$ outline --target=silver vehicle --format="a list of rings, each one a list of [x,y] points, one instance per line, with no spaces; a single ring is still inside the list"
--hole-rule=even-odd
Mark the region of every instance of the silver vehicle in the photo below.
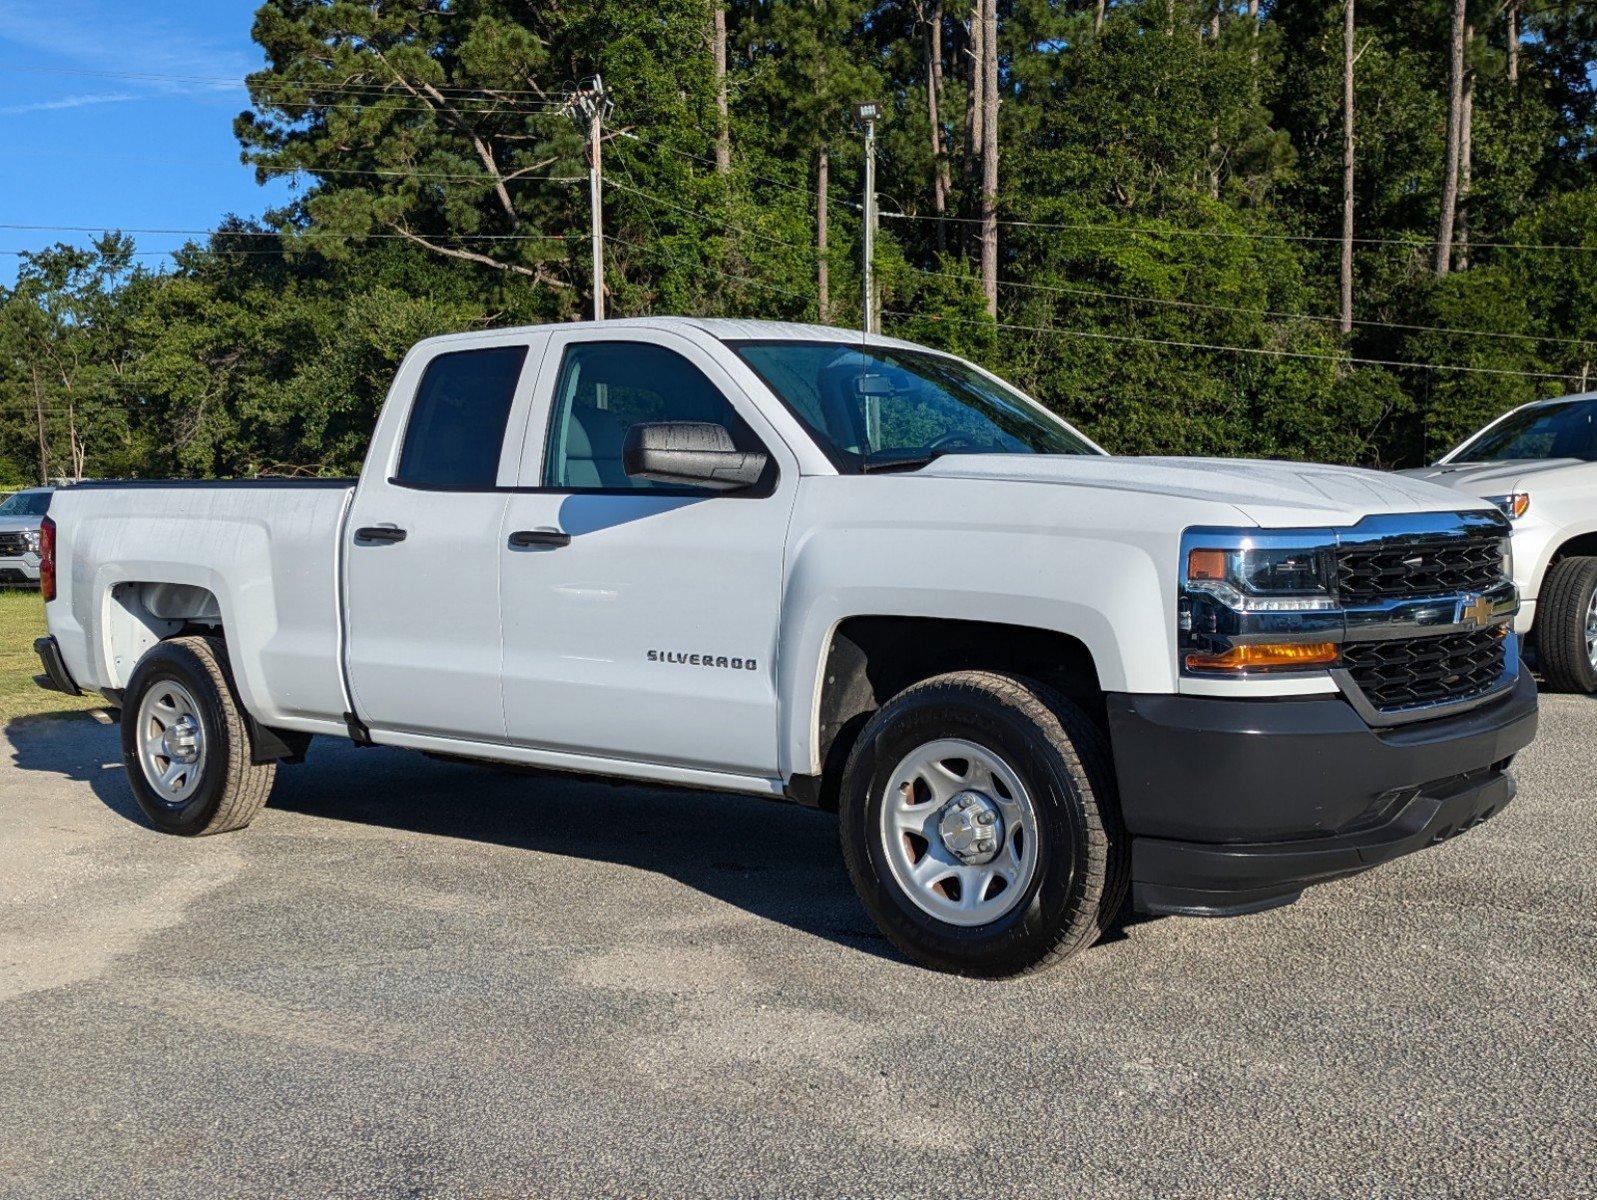
[[[19,490],[0,503],[0,586],[38,586],[40,577],[40,526],[47,512],[55,489],[51,486]]]

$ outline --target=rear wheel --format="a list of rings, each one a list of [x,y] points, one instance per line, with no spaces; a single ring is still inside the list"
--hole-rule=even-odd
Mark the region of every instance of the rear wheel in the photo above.
[[[1535,627],[1539,662],[1549,687],[1557,691],[1591,693],[1597,690],[1597,557],[1571,556],[1560,560],[1550,568],[1542,586]]]
[[[839,810],[843,851],[854,886],[882,931],[906,954],[927,966],[962,974],[996,976],[1035,970],[1057,963],[1090,944],[1119,910],[1127,884],[1127,860],[1104,736],[1077,706],[1035,683],[986,672],[959,672],[928,680],[902,692],[879,711],[861,733],[845,773]]]
[[[124,763],[131,788],[144,815],[159,829],[177,835],[206,835],[245,827],[265,803],[275,777],[275,763],[253,764],[243,713],[234,694],[224,643],[217,637],[183,637],[160,643],[146,654],[135,670],[124,697],[121,725]]]

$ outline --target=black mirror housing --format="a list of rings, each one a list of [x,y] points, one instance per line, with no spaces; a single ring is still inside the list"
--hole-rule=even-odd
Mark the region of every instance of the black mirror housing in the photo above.
[[[722,425],[705,422],[636,423],[628,429],[623,446],[623,469],[628,476],[661,483],[709,488],[722,492],[752,487],[760,481],[769,462],[764,452],[737,450],[729,431]]]

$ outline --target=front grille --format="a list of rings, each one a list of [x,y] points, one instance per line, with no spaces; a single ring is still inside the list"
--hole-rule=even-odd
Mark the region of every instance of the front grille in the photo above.
[[[28,548],[26,536],[23,532],[0,532],[0,556],[13,557],[20,556],[27,552]]]
[[[1346,643],[1342,649],[1343,665],[1372,706],[1387,713],[1415,707],[1470,699],[1486,694],[1500,681],[1506,667],[1507,636],[1504,626],[1485,630],[1383,641]]]
[[[1349,605],[1374,604],[1384,601],[1484,591],[1504,580],[1500,531],[1491,530],[1447,537],[1411,538],[1343,547],[1337,554],[1337,585],[1342,602]]]

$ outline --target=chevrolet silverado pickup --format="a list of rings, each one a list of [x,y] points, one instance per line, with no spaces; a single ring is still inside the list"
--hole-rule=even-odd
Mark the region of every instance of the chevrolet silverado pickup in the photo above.
[[[39,579],[40,528],[48,509],[54,489],[48,486],[20,490],[0,502],[0,585],[37,586]]]
[[[1522,601],[1514,626],[1536,652],[1536,662],[1549,686],[1559,691],[1597,693],[1597,392],[1535,401],[1506,413],[1430,467],[1404,473],[1448,486],[1491,501],[1512,521],[1514,576]]]
[[[1346,468],[1254,461],[1116,457],[997,377],[957,357],[889,338],[783,323],[653,318],[463,334],[421,342],[399,367],[358,480],[94,483],[61,489],[42,532],[48,635],[37,645],[50,687],[99,690],[119,712],[127,779],[148,821],[171,834],[211,834],[247,825],[265,801],[279,763],[300,761],[315,734],[498,764],[785,798],[838,813],[842,856],[865,907],[894,944],[924,965],[973,975],[1007,975],[1056,963],[1092,942],[1128,899],[1145,913],[1231,915],[1295,901],[1305,886],[1349,875],[1456,835],[1497,814],[1515,794],[1508,764],[1536,731],[1536,688],[1520,664],[1507,518],[1493,505],[1426,482]]]

